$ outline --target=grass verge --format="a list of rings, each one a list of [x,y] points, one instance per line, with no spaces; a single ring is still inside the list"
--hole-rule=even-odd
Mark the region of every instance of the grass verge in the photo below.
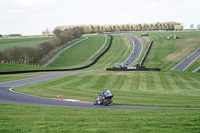
[[[57,132],[55,133],[62,132],[100,132],[104,133],[111,132],[146,132],[153,133],[157,132],[174,133],[180,132],[183,133],[193,132],[195,133],[199,132],[200,128],[200,110],[131,110],[109,109],[98,109],[76,108],[52,107],[30,106],[20,105],[0,104],[0,132],[4,133],[17,132]]]

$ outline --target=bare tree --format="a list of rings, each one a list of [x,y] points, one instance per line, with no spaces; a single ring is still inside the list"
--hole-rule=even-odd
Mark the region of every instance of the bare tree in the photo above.
[[[197,30],[200,30],[200,24],[197,25]]]
[[[194,28],[194,24],[191,24],[190,27],[192,30]]]
[[[44,35],[49,36],[51,33],[49,29],[50,28],[46,28],[42,33]]]

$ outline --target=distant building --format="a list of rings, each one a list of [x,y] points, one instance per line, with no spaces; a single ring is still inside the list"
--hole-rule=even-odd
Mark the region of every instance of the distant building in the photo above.
[[[0,37],[4,37],[1,35],[0,33]]]

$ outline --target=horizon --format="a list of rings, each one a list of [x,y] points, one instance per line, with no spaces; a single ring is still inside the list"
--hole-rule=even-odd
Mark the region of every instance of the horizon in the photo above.
[[[56,26],[73,25],[112,25],[116,24],[120,25],[125,24],[147,24],[161,22],[159,23],[168,22],[178,22],[182,24],[185,29],[190,29],[190,24],[194,24],[194,30],[200,22],[199,23],[200,17],[196,14],[200,11],[199,4],[200,6],[200,1],[196,0],[175,0],[177,1],[170,0],[166,1],[152,0],[131,1],[127,0],[116,0],[118,1],[110,0],[95,1],[89,0],[77,0],[73,1],[67,0],[44,0],[40,1],[36,0],[11,0],[8,2],[5,0],[1,0],[0,15],[2,16],[0,19],[1,23],[0,28],[1,29],[0,34],[5,35],[13,34],[32,35],[41,35],[44,30],[48,28],[52,31]]]

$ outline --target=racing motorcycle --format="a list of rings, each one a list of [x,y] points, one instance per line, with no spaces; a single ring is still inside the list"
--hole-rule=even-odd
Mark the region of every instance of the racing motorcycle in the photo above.
[[[107,106],[114,101],[110,100],[112,99],[114,95],[113,96],[109,90],[106,92],[104,92],[104,91],[99,94],[97,98],[94,102],[93,104],[96,105],[102,105]]]

